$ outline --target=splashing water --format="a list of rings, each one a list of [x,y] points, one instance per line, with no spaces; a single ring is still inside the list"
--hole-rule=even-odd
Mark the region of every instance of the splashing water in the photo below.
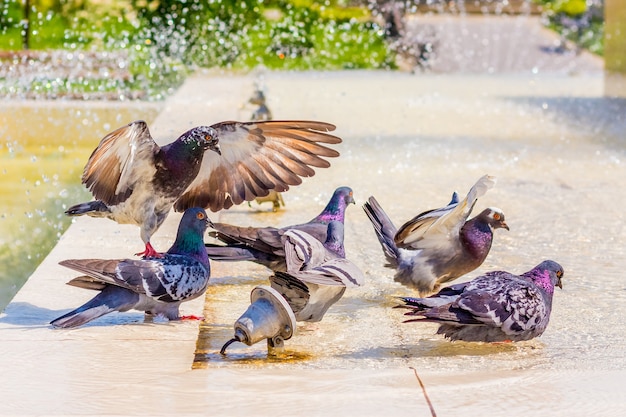
[[[138,118],[150,120],[155,116],[160,105],[156,104],[139,106],[131,104],[121,106],[117,103],[98,103],[43,101],[7,101],[0,106],[0,159],[1,163],[0,176],[0,309],[5,306],[52,247],[70,223],[70,219],[63,214],[69,204],[91,198],[80,184],[80,177],[86,160],[99,141],[108,131]]]

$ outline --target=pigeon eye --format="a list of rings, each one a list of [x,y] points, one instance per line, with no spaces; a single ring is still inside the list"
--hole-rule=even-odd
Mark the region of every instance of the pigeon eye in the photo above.
[[[498,213],[494,213],[493,218],[495,219],[493,220],[499,221],[501,219],[501,215]]]
[[[200,212],[198,213],[197,214],[197,218],[200,220],[204,220],[205,218],[205,217],[204,213]]]
[[[558,270],[556,273],[557,278],[561,278],[563,275],[563,270]]]

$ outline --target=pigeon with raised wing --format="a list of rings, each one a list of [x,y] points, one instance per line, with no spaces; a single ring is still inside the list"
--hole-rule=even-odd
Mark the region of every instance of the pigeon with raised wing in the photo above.
[[[340,143],[341,139],[328,133],[336,128],[333,124],[314,121],[221,122],[210,126],[198,126],[184,133],[172,143],[161,147],[155,143],[144,121],[135,121],[105,136],[89,158],[82,175],[82,181],[97,200],[72,206],[65,213],[71,216],[86,215],[111,219],[119,223],[138,225],[146,249],[137,255],[159,256],[150,243],[150,238],[161,225],[172,208],[181,212],[190,207],[201,207],[216,211],[268,194],[272,190],[281,192],[301,183],[303,177],[309,177],[315,174],[314,168],[325,168],[331,165],[325,158],[337,157],[340,153],[326,146]]]
[[[438,290],[441,284],[455,279],[479,267],[483,262],[491,249],[493,238],[493,230],[500,228],[509,229],[502,211],[497,208],[487,208],[470,220],[467,220],[478,198],[495,184],[495,177],[485,175],[476,182],[461,202],[455,192],[450,203],[445,207],[423,212],[406,223],[398,230],[373,196],[369,198],[363,207],[373,226],[386,258],[388,267],[396,270],[395,281],[418,290],[421,296],[428,295]]]
[[[361,286],[364,282],[364,275],[356,265],[347,259],[338,257],[333,249],[337,242],[332,238],[334,230],[343,228],[343,223],[334,221],[328,224],[329,232],[329,238],[324,244],[309,234],[299,230],[294,229],[286,231],[282,238],[285,254],[287,268],[286,272],[275,271],[270,278],[271,286],[281,294],[290,305],[295,315],[297,321],[305,321],[314,322],[321,321],[327,310],[342,297],[347,287]]]
[[[552,260],[546,260],[529,271],[518,276],[504,271],[489,272],[470,281],[443,288],[436,294],[426,298],[401,298],[405,303],[396,307],[410,309],[405,315],[418,317],[404,322],[432,322],[440,324],[437,332],[452,340],[459,340],[471,342],[498,342],[530,340],[543,334],[548,325],[551,313],[554,287],[562,288],[563,267]]]
[[[225,244],[207,244],[207,251],[211,260],[222,261],[251,261],[264,265],[273,270],[286,271],[284,246],[282,238],[286,231],[293,229],[305,232],[312,236],[320,242],[326,242],[330,236],[336,243],[330,249],[339,257],[345,257],[343,224],[345,219],[345,211],[348,206],[355,203],[352,188],[343,186],[336,189],[328,203],[321,213],[306,223],[279,228],[269,227],[243,227],[221,223],[214,223],[212,227],[216,230],[208,233]],[[343,227],[328,228],[330,222],[340,222]],[[331,235],[327,233],[333,231]]]
[[[116,311],[124,312],[132,309],[149,312],[154,315],[160,315],[170,320],[179,319],[179,307],[182,302],[196,298],[204,293],[208,285],[210,274],[209,259],[204,245],[203,236],[210,222],[204,209],[200,208],[192,208],[185,211],[180,222],[176,238],[171,248],[161,257],[119,260],[81,259],[64,260],[59,263],[86,275],[71,280],[68,284],[88,289],[99,290],[99,294],[82,306],[52,321],[52,326],[64,328],[77,327],[104,315]]]

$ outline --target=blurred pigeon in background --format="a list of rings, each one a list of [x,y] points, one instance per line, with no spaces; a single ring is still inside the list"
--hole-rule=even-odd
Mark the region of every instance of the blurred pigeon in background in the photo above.
[[[335,125],[314,121],[223,122],[212,125],[196,127],[182,134],[177,140],[160,148],[152,138],[145,122],[136,121],[105,136],[89,158],[82,175],[82,181],[97,200],[70,207],[65,213],[71,216],[84,215],[109,218],[119,223],[139,225],[141,237],[145,244],[145,251],[136,255],[159,256],[150,243],[150,238],[162,224],[173,206],[177,212],[192,207],[201,207],[216,211],[268,194],[270,190],[285,191],[292,185],[300,185],[302,178],[315,175],[313,167],[326,168],[331,164],[323,158],[337,157],[340,153],[322,144],[338,144],[342,139],[326,133],[335,129]]]
[[[179,307],[181,303],[195,298],[203,294],[207,287],[210,275],[209,259],[204,245],[203,236],[210,222],[204,209],[200,208],[192,208],[185,211],[182,217],[174,244],[162,257],[146,258],[139,260],[117,260],[81,259],[60,261],[60,264],[87,275],[73,279],[68,284],[83,288],[99,290],[99,294],[82,306],[52,321],[52,326],[66,328],[76,327],[116,310],[122,312],[134,309],[147,312],[154,315],[161,315],[170,320],[179,319]]]
[[[282,197],[282,193],[277,192],[272,189],[267,196],[263,197],[258,197],[253,200],[258,204],[261,205],[266,202],[272,202],[272,211],[277,212],[280,208],[285,206],[284,200]],[[252,207],[249,201],[248,203],[249,207]]]
[[[419,317],[404,322],[432,322],[440,324],[437,332],[452,340],[459,340],[471,342],[496,342],[529,340],[541,335],[547,327],[550,317],[555,286],[562,288],[561,278],[564,272],[560,264],[547,259],[529,271],[518,276],[504,271],[493,271],[467,282],[444,288],[436,294],[427,298],[403,298],[404,304],[396,307],[411,309],[405,315]]]
[[[253,93],[248,102],[253,105],[258,106],[257,107],[251,116],[251,121],[265,121],[273,119],[272,114],[266,102],[266,97],[264,92],[257,84]]]
[[[297,321],[307,321],[314,322],[321,321],[327,310],[341,298],[348,287],[362,286],[364,282],[364,276],[360,269],[352,262],[344,258],[339,258],[334,250],[338,242],[333,237],[343,226],[342,222],[334,221],[329,223],[328,240],[323,244],[311,235],[295,229],[286,231],[282,237],[286,260],[287,272],[276,271],[270,278],[271,286],[281,294],[290,305],[295,315]]]
[[[354,202],[352,188],[343,186],[336,189],[328,203],[319,215],[306,223],[281,228],[267,227],[243,227],[220,223],[213,223],[212,228],[216,230],[208,234],[226,244],[207,244],[207,251],[211,259],[217,261],[250,261],[258,263],[273,270],[286,271],[284,244],[281,239],[287,230],[294,229],[306,232],[320,242],[326,242],[328,237],[327,233],[329,223],[334,221],[344,223],[346,207]],[[343,226],[341,229],[335,227],[334,238],[337,243],[331,249],[338,257],[345,258]]]
[[[509,229],[502,211],[496,208],[487,208],[470,220],[467,220],[478,198],[495,185],[495,177],[485,175],[476,182],[463,200],[458,201],[458,195],[454,194],[451,202],[445,207],[424,212],[405,223],[398,231],[373,195],[363,207],[373,226],[387,260],[387,267],[396,269],[395,281],[418,290],[421,296],[428,295],[438,290],[441,284],[455,279],[477,268],[483,263],[491,248],[494,229],[502,228]]]
[[[259,85],[255,83],[255,89],[251,97],[249,98],[248,103],[257,106],[251,116],[251,121],[267,121],[273,119],[272,114],[266,102],[266,97],[264,91]],[[285,205],[282,194],[272,189],[267,196],[261,196],[254,199],[255,202],[260,205],[266,202],[272,202],[272,211],[276,212]],[[251,207],[250,201],[248,204]]]

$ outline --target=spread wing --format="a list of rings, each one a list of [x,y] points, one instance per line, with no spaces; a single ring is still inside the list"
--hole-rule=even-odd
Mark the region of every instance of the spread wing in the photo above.
[[[476,182],[463,200],[455,202],[454,194],[452,200],[447,206],[422,213],[405,223],[397,232],[394,239],[397,247],[408,249],[421,249],[427,247],[440,247],[448,244],[457,237],[461,228],[469,216],[478,198],[482,196],[495,185],[496,180],[494,176],[485,175]]]
[[[173,206],[179,212],[191,207],[203,207],[216,211],[268,194],[271,189],[280,192],[288,190],[289,186],[301,184],[302,177],[309,177],[315,174],[313,167],[322,168],[330,167],[330,163],[324,158],[337,157],[340,153],[322,144],[337,144],[341,142],[340,138],[327,133],[335,129],[335,125],[314,121],[266,121],[262,122],[222,122],[212,126],[217,132],[222,155],[209,152],[205,153],[199,174]]]
[[[352,262],[344,258],[338,258],[325,248],[321,242],[303,231],[295,229],[289,229],[284,234],[282,239],[284,244],[287,272],[298,279],[306,283],[323,285],[353,287],[363,285],[365,280],[362,271]]]
[[[110,206],[123,202],[130,196],[137,181],[151,179],[156,171],[154,164],[154,156],[159,148],[151,136],[147,124],[143,121],[135,121],[108,134],[103,138],[88,160],[83,172],[82,181],[91,192],[95,198],[103,201]]]
[[[305,232],[295,229],[288,229],[282,237],[284,249],[287,269],[289,273],[313,268],[322,264],[330,255],[327,250],[321,242]]]

